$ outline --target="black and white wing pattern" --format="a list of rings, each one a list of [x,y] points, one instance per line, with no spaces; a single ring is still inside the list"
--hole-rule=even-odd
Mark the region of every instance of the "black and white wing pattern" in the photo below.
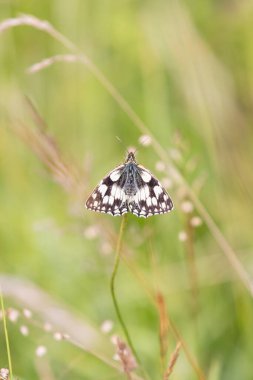
[[[148,217],[154,215],[167,213],[173,209],[173,204],[171,199],[158,180],[146,169],[142,166],[137,164],[135,158],[134,153],[130,152],[124,164],[119,166],[109,173],[98,185],[88,199],[86,203],[87,208],[94,211],[110,214],[114,216],[119,216],[124,214],[130,212],[139,217]]]
[[[86,202],[86,208],[98,212],[110,214],[114,216],[118,216],[122,215],[128,211],[126,197],[124,190],[119,184],[119,180],[122,174],[124,169],[124,164],[116,168],[107,175],[99,184],[94,190]]]
[[[139,217],[148,217],[153,215],[162,214],[170,212],[173,208],[173,203],[170,197],[159,181],[146,169],[140,165],[138,165],[138,174],[136,174],[138,186],[137,185],[137,190],[130,203],[129,204],[129,211]]]

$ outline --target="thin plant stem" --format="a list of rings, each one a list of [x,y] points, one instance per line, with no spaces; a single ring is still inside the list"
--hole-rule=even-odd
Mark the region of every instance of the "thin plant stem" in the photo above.
[[[125,213],[122,218],[119,234],[117,242],[115,260],[110,282],[110,289],[116,314],[119,322],[123,330],[129,346],[131,349],[133,354],[140,365],[140,362],[138,356],[134,347],[127,328],[120,311],[118,303],[115,292],[115,280],[119,265],[120,261],[120,255],[122,243],[123,234],[126,224],[127,218]]]
[[[188,269],[188,273],[189,281],[191,296],[191,311],[193,319],[197,322],[197,316],[199,308],[198,296],[198,280],[196,264],[195,259],[194,233],[194,227],[190,224],[191,215],[187,216],[186,224],[187,238],[185,244],[186,258]]]
[[[14,379],[13,378],[12,364],[11,357],[9,340],[7,327],[5,311],[3,297],[2,292],[0,287],[0,298],[2,314],[4,331],[5,338],[6,344],[7,353],[9,370],[10,374],[10,380]]]

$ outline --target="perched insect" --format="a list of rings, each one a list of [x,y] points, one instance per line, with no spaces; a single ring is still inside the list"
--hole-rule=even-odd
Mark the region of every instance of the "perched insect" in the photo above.
[[[130,212],[139,217],[148,217],[153,215],[166,213],[172,210],[173,206],[173,202],[158,180],[146,169],[136,163],[134,152],[129,152],[125,162],[121,165],[117,167],[104,178],[94,190],[86,202],[87,209],[99,212],[110,214],[114,216],[119,216],[124,214]]]

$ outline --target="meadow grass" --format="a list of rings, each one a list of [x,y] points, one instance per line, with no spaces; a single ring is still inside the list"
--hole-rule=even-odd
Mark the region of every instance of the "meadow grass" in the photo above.
[[[2,57],[1,72],[3,101],[1,123],[3,127],[1,175],[3,182],[1,191],[3,251],[2,283],[4,295],[8,300],[7,316],[16,315],[8,332],[15,344],[12,353],[16,378],[87,378],[170,379],[252,379],[251,358],[253,351],[251,329],[253,319],[250,245],[252,241],[250,204],[251,194],[248,190],[253,178],[250,165],[252,133],[249,127],[252,116],[248,109],[251,100],[241,74],[242,57],[234,64],[232,53],[225,44],[244,25],[250,25],[249,13],[243,6],[235,5],[229,16],[226,9],[209,5],[187,8],[183,2],[160,3],[138,8],[136,4],[125,3],[120,7],[110,0],[111,12],[102,5],[84,5],[75,0],[70,10],[68,4],[55,1],[34,9],[32,5],[15,6],[14,11],[5,6],[5,17],[0,24]],[[115,159],[124,155],[115,138],[118,134],[125,145],[139,146],[138,161],[155,170],[171,194],[177,208],[169,215],[144,221],[130,216],[125,233],[120,228],[120,220],[83,211],[84,200],[95,183],[116,164]],[[239,35],[241,53],[249,51],[247,43],[253,33],[246,27]],[[116,298],[114,281],[120,258],[125,264],[117,274]],[[114,321],[108,332],[100,328],[107,319]],[[224,33],[220,42],[214,27],[223,26]],[[44,164],[44,171],[28,150]],[[234,16],[240,17],[237,25],[230,23]],[[112,301],[108,290],[111,273],[111,283]],[[201,24],[212,18],[213,24]],[[21,146],[16,135],[26,144]],[[32,311],[32,318],[23,309]]]

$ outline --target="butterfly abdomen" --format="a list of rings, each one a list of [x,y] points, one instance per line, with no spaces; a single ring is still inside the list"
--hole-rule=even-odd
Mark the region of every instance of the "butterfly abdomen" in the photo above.
[[[136,181],[137,173],[136,168],[136,164],[130,163],[128,165],[127,163],[125,170],[126,178],[124,186],[124,190],[127,196],[130,197],[134,196],[138,190],[138,187]]]

